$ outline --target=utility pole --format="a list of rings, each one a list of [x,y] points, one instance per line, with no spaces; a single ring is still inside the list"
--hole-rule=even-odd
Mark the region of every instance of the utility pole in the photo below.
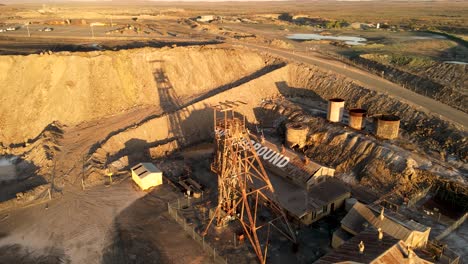
[[[94,40],[94,32],[93,27],[94,26],[90,25],[92,37]]]

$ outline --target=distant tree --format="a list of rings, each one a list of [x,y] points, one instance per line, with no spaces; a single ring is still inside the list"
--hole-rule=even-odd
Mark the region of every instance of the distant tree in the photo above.
[[[340,28],[347,27],[351,24],[344,20],[342,20],[338,22],[338,25]]]
[[[288,13],[282,13],[278,18],[279,20],[288,21],[292,21],[292,16]]]
[[[329,29],[335,28],[335,21],[331,21],[326,23],[326,28]]]
[[[133,22],[134,21],[137,21],[139,19],[136,17],[132,17]]]
[[[349,26],[349,23],[347,21],[343,20],[339,21],[330,21],[326,23],[326,28],[331,29],[336,28],[340,28]]]

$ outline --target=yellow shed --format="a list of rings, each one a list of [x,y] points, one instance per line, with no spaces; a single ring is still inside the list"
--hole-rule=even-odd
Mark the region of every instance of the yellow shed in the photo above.
[[[131,168],[132,178],[137,185],[143,190],[146,190],[152,187],[160,185],[163,183],[162,176],[162,171],[157,168],[154,164],[150,163],[140,163],[135,166]]]

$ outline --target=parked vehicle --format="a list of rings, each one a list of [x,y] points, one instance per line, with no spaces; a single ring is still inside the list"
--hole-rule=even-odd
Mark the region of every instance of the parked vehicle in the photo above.
[[[39,31],[50,32],[54,30],[53,28],[49,27],[45,27],[37,30]]]

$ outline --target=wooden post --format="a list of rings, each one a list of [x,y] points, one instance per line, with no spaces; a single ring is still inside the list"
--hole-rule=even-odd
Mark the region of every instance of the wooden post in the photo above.
[[[83,191],[84,189],[84,181],[85,175],[84,177],[85,172],[84,174],[85,166],[85,153],[83,153],[82,160],[82,179]]]

